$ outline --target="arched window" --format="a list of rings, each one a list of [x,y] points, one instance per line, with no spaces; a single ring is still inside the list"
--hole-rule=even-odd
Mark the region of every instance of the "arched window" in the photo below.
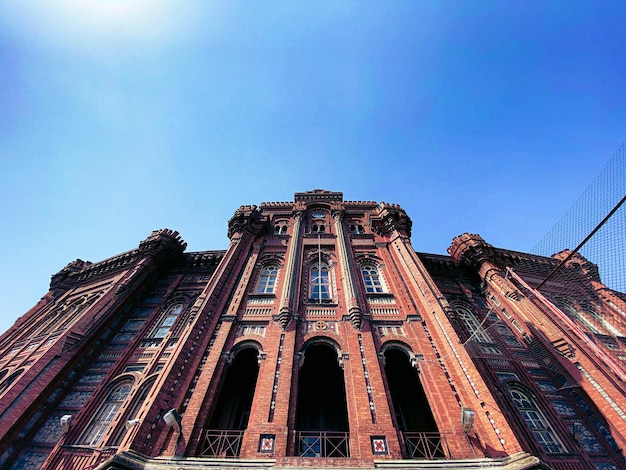
[[[349,227],[350,229],[350,233],[356,235],[363,234],[366,232],[361,224],[357,222],[352,222]]]
[[[275,292],[276,283],[278,275],[278,267],[271,265],[269,265],[264,267],[261,273],[258,284],[257,293],[262,294],[269,294]]]
[[[79,444],[93,446],[97,446],[113,420],[119,412],[120,408],[132,389],[132,383],[128,381],[119,384],[110,391],[105,401],[101,406],[80,440]]]
[[[7,390],[20,375],[25,371],[22,367],[21,369],[19,369],[14,372],[0,384],[0,394],[1,394]],[[6,376],[6,372],[5,370],[5,374]]]
[[[138,414],[148,395],[156,379],[157,378],[152,378],[143,384],[133,399],[132,404],[124,419],[127,420],[138,419]],[[126,426],[121,427],[111,445],[120,445],[128,430]]]
[[[287,222],[285,221],[277,221],[274,226],[274,234],[277,235],[285,235],[287,232]]]
[[[312,232],[315,233],[321,234],[325,233],[325,225],[320,223],[317,223],[312,226]]]
[[[478,342],[485,343],[489,343],[493,342],[491,338],[478,321],[472,311],[468,308],[464,306],[455,306],[454,310],[459,320],[461,320],[470,334],[472,339],[474,339]]]
[[[181,304],[175,304],[169,308],[163,316],[158,324],[150,336],[150,338],[155,339],[163,339],[167,334],[175,322],[179,315],[182,311],[183,305]]]
[[[382,282],[381,277],[376,266],[372,265],[366,265],[361,268],[361,272],[363,280],[365,287],[366,293],[380,293],[384,292],[383,286]]]
[[[314,300],[327,300],[331,299],[330,290],[330,273],[327,265],[323,264],[316,264],[311,268],[310,275],[310,298]]]
[[[529,427],[533,432],[538,442],[546,453],[560,453],[564,452],[563,446],[559,441],[554,431],[542,413],[537,406],[531,394],[518,385],[509,385],[509,393],[512,398],[514,403]]]

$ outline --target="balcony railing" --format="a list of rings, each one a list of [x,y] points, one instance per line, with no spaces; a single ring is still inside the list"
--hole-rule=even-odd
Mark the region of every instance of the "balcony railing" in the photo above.
[[[349,457],[349,433],[344,432],[308,431],[297,431],[296,436],[297,452],[299,457]]]
[[[203,431],[203,438],[200,456],[221,457],[238,457],[240,452],[244,431],[242,430],[218,430],[210,429]]]
[[[448,451],[447,443],[444,436],[436,432],[404,432],[403,435],[407,456],[410,459],[425,459],[429,460],[446,458]]]

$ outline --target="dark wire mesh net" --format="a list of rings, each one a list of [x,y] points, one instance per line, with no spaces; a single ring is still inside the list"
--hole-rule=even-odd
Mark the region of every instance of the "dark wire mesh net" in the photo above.
[[[626,142],[624,142],[597,176],[570,208],[548,233],[543,237],[530,252],[547,257],[566,249],[574,250],[615,207],[626,195]],[[579,253],[589,261],[597,265],[602,283],[612,289],[623,293],[626,292],[626,204],[622,204],[580,249]]]

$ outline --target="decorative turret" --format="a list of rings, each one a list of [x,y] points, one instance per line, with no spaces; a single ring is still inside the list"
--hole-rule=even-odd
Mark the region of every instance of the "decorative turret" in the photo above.
[[[237,233],[241,233],[245,230],[255,234],[260,233],[267,225],[267,219],[261,217],[256,205],[243,205],[238,208],[228,223],[228,234],[229,239],[232,239],[233,235]]]
[[[569,249],[566,249],[553,255],[551,257],[564,263],[564,268],[576,270],[581,275],[589,281],[601,282],[598,266],[585,258],[577,252],[573,252]]]
[[[165,258],[180,256],[186,248],[187,244],[183,241],[178,232],[167,229],[154,230],[144,241],[140,242],[138,250],[140,254],[144,255],[148,254],[155,255]]]
[[[70,287],[72,283],[71,278],[74,274],[79,272],[85,268],[92,265],[92,263],[88,261],[84,261],[80,259],[76,259],[68,264],[61,270],[57,273],[51,276],[50,290],[65,289]]]
[[[495,257],[494,247],[485,241],[480,235],[465,233],[454,238],[451,245],[447,251],[455,262],[461,264],[467,264],[471,266],[477,267],[485,261],[493,261]]]
[[[390,204],[382,202],[378,205],[371,218],[372,229],[382,235],[383,235],[393,232],[394,230],[410,238],[411,234],[412,221],[403,209],[398,204]]]

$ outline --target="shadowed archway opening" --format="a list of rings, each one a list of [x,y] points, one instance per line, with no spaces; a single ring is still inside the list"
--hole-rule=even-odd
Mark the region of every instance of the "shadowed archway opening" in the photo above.
[[[339,366],[337,351],[331,346],[324,344],[317,344],[307,348],[304,361],[299,376],[297,409],[296,414],[296,427],[298,434],[297,450],[298,455],[312,457],[348,457],[348,433],[349,429],[345,387],[343,371]]]
[[[444,448],[445,444],[442,440],[422,385],[420,381],[418,372],[410,363],[408,354],[402,350],[394,348],[385,350],[385,373],[398,430],[402,436],[405,447],[404,451],[407,458],[439,458],[444,456]]]
[[[210,429],[245,430],[247,426],[258,374],[258,351],[253,348],[247,348],[237,353],[231,365],[227,371],[225,379],[217,401],[214,414],[210,422]]]
[[[204,436],[199,454],[204,456],[235,457],[239,455],[244,432],[247,427],[256,385],[259,370],[258,359],[258,352],[256,348],[245,348],[237,353],[231,365],[227,370],[208,428],[203,432]]]

